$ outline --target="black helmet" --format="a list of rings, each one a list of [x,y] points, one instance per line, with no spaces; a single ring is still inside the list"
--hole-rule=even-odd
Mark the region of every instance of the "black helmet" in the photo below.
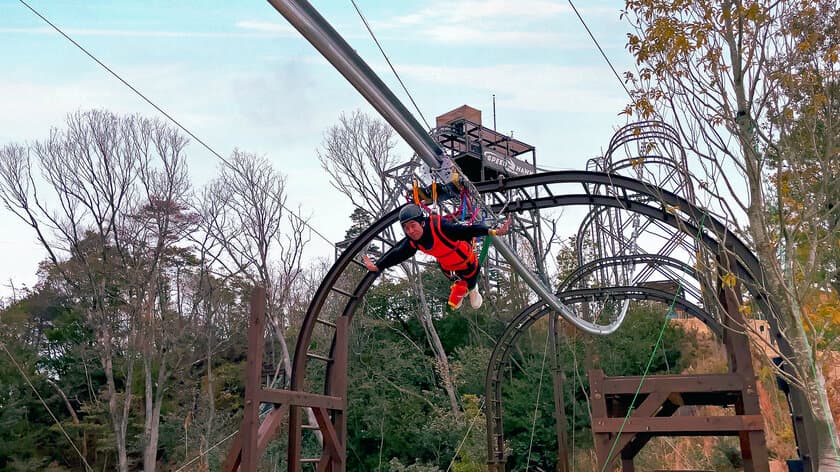
[[[401,224],[405,223],[412,220],[419,222],[423,219],[425,215],[420,207],[414,204],[408,204],[401,209],[399,213],[399,220]]]

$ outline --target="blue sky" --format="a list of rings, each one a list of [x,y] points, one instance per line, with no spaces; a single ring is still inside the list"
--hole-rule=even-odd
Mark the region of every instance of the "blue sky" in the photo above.
[[[331,187],[315,156],[325,129],[336,122],[340,113],[358,109],[374,112],[341,76],[264,1],[156,1],[134,2],[95,1],[78,2],[33,0],[30,4],[223,155],[237,148],[263,155],[289,177],[289,205],[312,215],[311,225],[337,242],[349,224],[350,204]],[[601,154],[616,127],[626,122],[618,114],[628,99],[566,1],[526,0],[371,1],[356,0],[428,120],[464,103],[483,110],[485,124],[492,123],[492,94],[496,94],[498,129],[537,147],[538,165],[554,169],[583,169],[588,158]],[[117,112],[157,116],[157,112],[17,1],[0,2],[0,53],[5,63],[0,80],[0,143],[33,141],[47,136],[51,126],[60,126],[67,112],[102,107]],[[0,250],[8,256],[0,268],[0,295],[9,295],[8,283],[32,285],[37,262],[44,256],[31,231],[2,208]],[[348,0],[312,2],[406,104],[410,105]],[[624,47],[626,26],[618,19],[623,2],[590,0],[577,7],[620,73],[632,65]],[[188,149],[191,176],[198,187],[216,174],[219,163],[209,152],[194,143]],[[317,242],[309,249],[316,254],[330,251],[325,243]],[[411,155],[404,145],[400,152],[406,161]]]

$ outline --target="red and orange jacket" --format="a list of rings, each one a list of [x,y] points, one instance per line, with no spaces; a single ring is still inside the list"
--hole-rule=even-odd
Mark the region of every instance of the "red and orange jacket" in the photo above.
[[[414,241],[407,237],[403,238],[400,242],[380,258],[376,265],[381,271],[411,258],[419,248],[419,250],[436,258],[441,267],[445,271],[462,271],[475,264],[476,256],[470,243],[473,238],[488,235],[489,228],[485,225],[477,224],[467,226],[454,224],[441,220],[440,215],[433,215],[429,218],[422,220],[424,231],[419,241]]]

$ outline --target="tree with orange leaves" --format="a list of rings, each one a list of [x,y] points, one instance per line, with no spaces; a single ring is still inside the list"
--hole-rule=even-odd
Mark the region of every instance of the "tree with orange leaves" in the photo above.
[[[835,0],[782,0],[771,2],[740,0],[627,0],[623,15],[629,21],[628,49],[635,57],[638,69],[625,75],[633,87],[634,99],[623,112],[645,118],[660,117],[676,124],[691,159],[692,171],[700,178],[715,207],[752,245],[766,276],[764,291],[776,309],[762,315],[775,322],[784,347],[779,351],[791,369],[783,374],[808,402],[804,421],[816,444],[811,466],[813,470],[840,470],[839,438],[826,401],[824,376],[815,365],[816,343],[836,344],[837,326],[832,317],[814,319],[806,307],[815,290],[824,292],[837,285],[840,246],[840,72],[840,8]]]

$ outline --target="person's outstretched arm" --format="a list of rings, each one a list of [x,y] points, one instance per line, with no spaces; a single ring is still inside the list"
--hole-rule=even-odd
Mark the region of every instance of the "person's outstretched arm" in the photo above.
[[[498,228],[494,229],[490,229],[488,233],[491,236],[499,236],[507,234],[509,230],[511,223],[511,217],[509,214],[504,223]]]
[[[369,256],[365,254],[362,258],[364,264],[368,270],[375,272],[381,271],[398,264],[412,257],[416,253],[416,249],[409,244],[408,238],[404,238],[395,246],[388,251],[375,263],[371,260]]]
[[[475,237],[484,236],[500,236],[508,233],[511,222],[511,218],[509,215],[505,222],[498,229],[493,229],[483,224],[463,225],[454,224],[447,222],[441,222],[441,229],[446,236],[453,240],[468,241]]]

